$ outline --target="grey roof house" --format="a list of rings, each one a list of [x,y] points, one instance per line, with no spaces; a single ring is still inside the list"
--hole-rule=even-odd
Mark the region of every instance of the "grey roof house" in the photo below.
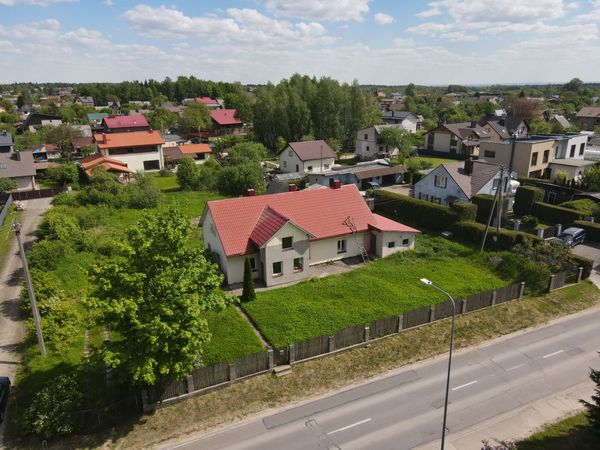
[[[35,189],[35,180],[36,170],[33,157],[32,152],[14,152],[10,153],[0,153],[0,178],[12,178],[17,184],[17,190],[28,190]]]
[[[1,133],[0,131],[0,153],[9,153],[13,151],[13,139],[12,134],[11,134],[6,131],[2,131]]]

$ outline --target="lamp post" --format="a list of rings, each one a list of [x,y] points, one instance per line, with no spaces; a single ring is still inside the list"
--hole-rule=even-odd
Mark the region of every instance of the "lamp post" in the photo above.
[[[423,278],[419,280],[426,285],[430,286],[446,295],[450,299],[453,308],[452,312],[451,329],[450,344],[448,364],[445,398],[444,406],[443,423],[441,443],[441,450],[444,450],[446,429],[447,413],[451,367],[453,346],[454,331],[455,323],[456,305],[454,299],[450,294],[434,284],[430,280]]]

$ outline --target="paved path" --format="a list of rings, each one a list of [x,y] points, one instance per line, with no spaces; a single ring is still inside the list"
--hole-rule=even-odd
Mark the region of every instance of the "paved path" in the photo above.
[[[254,419],[173,447],[182,450],[203,449],[343,449],[408,449],[433,443],[439,438],[442,420],[446,364],[446,358],[437,358],[431,361],[406,368],[390,376],[264,417],[260,420]],[[594,309],[554,322],[547,326],[495,340],[482,346],[457,353],[453,362],[448,423],[450,436],[460,449],[479,448],[480,439],[495,436],[482,433],[468,440],[458,440],[463,433],[483,423],[488,425],[482,429],[493,434],[497,424],[513,412],[585,384],[589,379],[589,366],[600,368],[600,359],[597,354],[600,343],[598,328],[600,309]],[[562,415],[565,411],[564,403],[556,408]],[[532,423],[523,423],[520,430],[530,427]]]
[[[590,259],[594,262],[590,277],[589,278],[596,286],[600,287],[600,244],[589,240],[582,244],[578,245],[573,248],[573,253]]]
[[[7,376],[13,381],[16,373],[19,360],[19,345],[23,338],[25,330],[22,321],[19,298],[23,279],[22,265],[18,251],[18,246],[15,238],[13,238],[5,259],[0,270],[0,375]],[[35,238],[35,231],[43,213],[50,207],[52,198],[44,198],[25,201],[25,209],[21,214],[20,222],[22,226],[22,237],[26,250]],[[0,427],[0,449],[2,446],[2,427]]]

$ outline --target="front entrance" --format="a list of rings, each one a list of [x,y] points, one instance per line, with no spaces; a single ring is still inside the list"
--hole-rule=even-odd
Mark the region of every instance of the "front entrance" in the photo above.
[[[376,255],[377,253],[377,238],[376,234],[372,233],[370,235],[370,244],[369,249],[370,249],[369,253]]]

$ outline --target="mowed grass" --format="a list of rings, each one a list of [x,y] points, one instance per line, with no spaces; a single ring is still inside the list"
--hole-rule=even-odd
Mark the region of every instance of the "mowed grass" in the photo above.
[[[180,187],[177,181],[177,177],[174,173],[168,176],[161,176],[160,173],[148,173],[147,176],[151,178],[154,183],[164,192],[176,191],[180,189]]]
[[[426,305],[431,305],[448,299],[444,295],[420,282],[420,278],[428,278],[457,298],[507,285],[512,281],[488,268],[486,255],[481,255],[469,247],[440,237],[424,235],[418,238],[416,250],[400,253],[370,263],[365,267],[340,275],[311,279],[293,286],[258,293],[255,301],[242,305],[272,345],[279,347],[312,337],[334,333],[338,330],[360,324],[368,324],[374,320],[395,315]]]
[[[585,412],[580,413],[544,427],[543,429],[517,444],[518,450],[595,450],[600,448],[600,434],[594,433]]]

